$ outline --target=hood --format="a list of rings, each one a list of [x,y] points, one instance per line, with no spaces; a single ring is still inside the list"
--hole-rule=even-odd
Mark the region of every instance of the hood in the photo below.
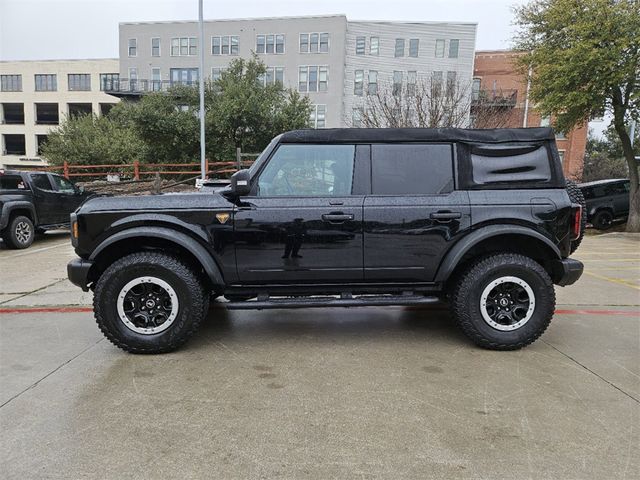
[[[208,209],[223,208],[232,208],[233,204],[220,194],[207,192],[208,193],[171,193],[155,195],[129,196],[103,197],[94,197],[87,200],[80,208],[78,214],[86,214],[94,212],[116,211],[123,212],[173,211],[178,210]]]

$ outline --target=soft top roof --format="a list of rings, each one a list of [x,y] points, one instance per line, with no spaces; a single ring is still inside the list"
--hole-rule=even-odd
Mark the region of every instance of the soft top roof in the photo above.
[[[546,141],[555,139],[553,130],[548,127],[531,128],[477,129],[441,128],[434,129],[422,128],[347,128],[325,129],[308,129],[285,132],[280,139],[280,143],[354,143],[377,142],[452,142],[497,143]]]

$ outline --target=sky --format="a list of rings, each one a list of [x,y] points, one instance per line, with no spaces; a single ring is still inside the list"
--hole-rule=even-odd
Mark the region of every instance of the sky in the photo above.
[[[144,21],[198,20],[198,0],[0,0],[0,60],[26,60],[118,57],[118,22]],[[346,14],[350,20],[380,20],[469,21],[478,23],[477,49],[504,49],[510,46],[512,6],[524,3],[520,0],[325,0],[236,0],[230,1],[204,0],[204,19],[307,15],[320,14]]]
[[[0,60],[33,60],[56,59],[118,58],[118,22],[147,21],[195,20],[198,16],[198,0],[0,0]],[[511,37],[515,29],[512,24],[514,6],[524,4],[524,0],[266,0],[204,0],[204,19],[215,19],[326,14],[346,14],[349,20],[461,21],[478,23],[476,50],[509,49]],[[598,136],[605,127],[604,122],[592,122],[590,125]]]

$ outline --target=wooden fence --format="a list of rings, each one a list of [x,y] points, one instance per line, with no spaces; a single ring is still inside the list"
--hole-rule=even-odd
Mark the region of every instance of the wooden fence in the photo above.
[[[140,181],[142,177],[159,175],[163,176],[184,175],[191,175],[195,176],[201,174],[200,163],[160,163],[156,164],[142,163],[136,160],[129,164],[99,165],[71,165],[65,161],[62,166],[51,166],[44,169],[45,170],[62,174],[65,178],[98,177],[105,178],[109,175],[118,175]],[[249,167],[259,154],[242,153],[239,148],[236,153],[236,161],[209,162],[208,158],[205,162],[206,176],[226,176],[235,172],[240,169]],[[249,160],[245,160],[248,156]]]

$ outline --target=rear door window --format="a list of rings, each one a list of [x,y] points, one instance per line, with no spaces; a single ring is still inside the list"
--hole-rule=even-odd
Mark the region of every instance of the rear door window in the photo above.
[[[535,145],[477,145],[471,149],[472,178],[474,185],[527,183],[532,182],[541,182],[545,183],[551,181],[551,170],[548,151],[545,146]]]
[[[372,195],[426,195],[445,194],[453,191],[453,173],[452,146],[448,144],[402,144],[374,145],[372,147]]]
[[[35,188],[48,191],[52,190],[52,187],[49,178],[47,174],[31,174],[31,181]]]

